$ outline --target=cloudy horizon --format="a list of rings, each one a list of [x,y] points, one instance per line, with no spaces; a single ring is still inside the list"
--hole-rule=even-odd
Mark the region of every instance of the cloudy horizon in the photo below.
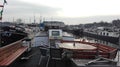
[[[36,23],[40,23],[39,22],[41,18],[44,20],[56,20],[65,22],[65,24],[81,24],[97,22],[104,21],[111,22],[112,20],[119,19],[120,17],[120,11],[119,6],[120,6],[119,2],[120,2],[119,0],[88,0],[68,0],[37,0],[7,0],[8,3],[5,7],[3,15],[3,21],[13,21],[13,17],[14,19],[15,20],[21,18],[23,20],[27,23],[33,22],[34,17],[35,15]],[[0,0],[0,2],[4,1],[2,0]],[[0,3],[1,4],[3,3]]]

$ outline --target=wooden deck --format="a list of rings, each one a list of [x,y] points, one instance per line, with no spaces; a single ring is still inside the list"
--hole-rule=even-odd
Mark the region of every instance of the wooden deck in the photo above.
[[[72,50],[74,54],[73,58],[74,57],[75,58],[79,58],[83,59],[81,58],[87,59],[91,59],[95,58],[95,55],[96,57],[99,50],[99,55],[106,58],[113,59],[115,58],[117,53],[118,49],[105,45],[96,43],[93,43],[81,41],[69,41],[65,40],[67,41],[63,40],[65,41],[61,41],[61,43],[73,43],[71,44],[76,43],[78,43],[86,45],[86,44],[89,45],[93,46],[97,48],[96,50],[88,51],[83,51],[85,50],[82,51],[78,49],[73,50],[72,48]],[[70,45],[69,47],[71,47]],[[73,45],[72,44],[72,46],[73,46]],[[88,48],[89,50],[89,47]]]

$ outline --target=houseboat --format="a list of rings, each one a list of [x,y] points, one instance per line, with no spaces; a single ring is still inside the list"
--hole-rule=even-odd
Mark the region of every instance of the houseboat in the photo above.
[[[116,44],[118,44],[119,40],[119,30],[115,30],[111,28],[101,27],[96,27],[98,28],[94,28],[86,29],[84,31],[84,35],[87,36],[91,37],[102,40]]]

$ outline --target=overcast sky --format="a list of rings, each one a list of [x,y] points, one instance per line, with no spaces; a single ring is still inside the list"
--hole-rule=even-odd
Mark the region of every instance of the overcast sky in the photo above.
[[[67,24],[78,24],[83,23],[81,24],[96,22],[102,21],[106,21],[110,22],[114,19],[119,19],[120,17],[120,0],[7,0],[8,4],[4,6],[6,7],[5,8],[3,16],[3,21],[13,21],[13,17],[14,19],[15,20],[19,18],[23,19],[24,21],[28,23],[28,22],[32,23],[33,21],[34,15],[36,19],[37,24],[39,21],[41,16],[42,20],[56,20],[65,22]],[[2,4],[3,0],[0,0],[0,4]]]

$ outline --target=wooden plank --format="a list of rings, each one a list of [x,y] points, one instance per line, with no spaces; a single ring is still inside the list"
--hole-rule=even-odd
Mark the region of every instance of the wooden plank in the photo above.
[[[1,48],[0,49],[0,67],[3,66],[7,66],[13,62],[15,60],[23,53],[27,50],[27,47],[22,47],[22,40],[20,40],[18,41],[8,45]]]
[[[2,61],[0,62],[0,66],[8,66],[14,61],[27,50],[27,47],[23,47],[19,48],[16,52],[12,54],[8,57]]]

